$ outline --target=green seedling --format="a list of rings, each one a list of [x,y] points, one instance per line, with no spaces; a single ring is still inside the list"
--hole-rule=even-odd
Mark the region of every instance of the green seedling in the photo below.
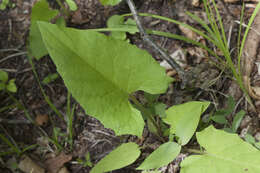
[[[43,79],[42,83],[45,85],[46,85],[54,81],[59,77],[58,73],[52,73],[54,74],[50,74]]]
[[[8,76],[7,72],[0,70],[0,92],[1,90],[14,93],[17,91],[17,88],[15,84],[15,79],[10,79],[8,82]]]
[[[233,116],[233,120],[231,124],[228,122],[227,117],[233,113],[235,108],[235,104],[236,104],[233,98],[231,97],[229,97],[228,100],[228,107],[225,109],[221,109],[216,111],[209,119],[219,124],[225,125],[224,126],[224,130],[228,132],[235,133],[237,132],[237,130],[239,127],[242,120],[245,115],[245,111],[242,110],[237,113]]]
[[[8,0],[2,0],[2,2],[0,2],[0,10],[5,10],[8,6],[10,8],[14,8],[15,6],[16,5]]]
[[[93,165],[90,158],[90,154],[91,153],[87,152],[84,159],[79,159],[81,158],[77,159],[77,162],[85,167],[93,167]]]
[[[74,104],[71,109],[70,102],[71,98],[70,93],[68,93],[67,100],[67,107],[65,120],[67,125],[67,132],[62,132],[60,128],[54,126],[54,123],[52,123],[53,125],[53,134],[52,138],[48,137],[47,137],[49,141],[55,145],[58,150],[59,151],[63,150],[65,145],[69,144],[69,147],[71,151],[73,148],[73,122],[74,116],[75,104]]]
[[[135,21],[132,19],[130,18],[126,20],[128,21],[124,21],[124,17],[119,15],[114,15],[112,16],[108,19],[107,24],[108,28],[128,28],[126,29],[133,28],[135,30],[137,30],[137,27]],[[114,38],[122,40],[126,40],[126,32],[121,31],[123,32],[114,31],[116,32],[111,32],[110,35],[111,36]],[[131,31],[128,33],[135,34],[136,32],[137,31],[132,31],[131,33]]]

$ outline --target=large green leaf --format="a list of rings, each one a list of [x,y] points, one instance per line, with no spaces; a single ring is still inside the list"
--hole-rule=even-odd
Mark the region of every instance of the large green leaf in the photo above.
[[[92,31],[72,29],[73,28],[65,28],[43,22],[40,22],[39,25],[45,44],[56,66],[68,89],[83,107],[88,114],[93,116],[100,120],[105,126],[114,130],[117,135],[126,134],[133,134],[141,137],[144,124],[144,122],[139,111],[132,107],[128,99],[130,93],[139,90],[143,90],[153,94],[165,92],[171,79],[165,75],[165,71],[146,51],[139,49],[135,46],[123,41],[106,36],[103,34]]]
[[[31,18],[31,23],[29,37],[29,49],[33,56],[37,59],[39,59],[45,55],[49,54],[48,53],[47,49],[46,49],[41,37],[41,35],[37,25],[37,21],[44,21],[48,22],[49,21],[59,13],[57,12],[59,11],[50,9],[46,0],[41,0],[35,4],[32,9]]]
[[[101,4],[104,5],[115,5],[119,3],[120,2],[122,1],[120,0],[100,0]]]
[[[260,172],[260,152],[250,144],[246,142],[239,138],[238,134],[232,134],[225,132],[222,130],[218,130],[211,126],[203,131],[196,134],[198,142],[201,146],[205,148],[206,152],[204,155],[193,155],[185,159],[181,164],[181,173],[232,173],[230,172],[239,173],[256,173]]]
[[[166,111],[167,117],[162,120],[169,124],[170,124],[171,128],[170,129],[170,133],[176,134],[179,138],[179,142],[182,146],[183,145],[187,144],[195,132],[196,129],[199,122],[200,117],[202,113],[206,110],[210,103],[208,102],[191,101],[183,104],[177,105],[171,107]]]
[[[167,165],[176,158],[179,153],[180,153],[181,147],[180,145],[174,142],[168,142],[163,144],[151,154],[147,157],[143,163],[136,169],[138,170],[142,170],[157,169],[166,165]]]
[[[114,170],[119,169],[131,164],[132,163],[139,157],[140,153],[140,151],[137,144],[133,143],[127,143],[121,145],[117,148],[111,152],[100,161],[95,166],[91,171],[90,173],[102,173]]]

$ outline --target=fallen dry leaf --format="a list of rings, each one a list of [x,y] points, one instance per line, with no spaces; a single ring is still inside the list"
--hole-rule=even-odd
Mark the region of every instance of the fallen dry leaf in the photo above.
[[[62,167],[59,171],[58,173],[69,173],[68,169],[66,167]]]
[[[28,173],[45,173],[45,170],[34,162],[34,161],[27,156],[23,156],[21,161],[20,162],[18,166],[20,170],[21,169],[23,172]]]
[[[198,36],[196,33],[189,29],[181,25],[179,25],[179,29],[181,30],[185,37],[186,37],[193,40],[197,40]]]
[[[45,162],[46,167],[49,173],[58,173],[59,170],[63,167],[65,163],[69,162],[72,158],[72,155],[67,155],[63,152],[61,152],[58,156],[51,158],[47,159]]]
[[[40,126],[42,126],[48,123],[49,118],[47,114],[42,114],[44,115],[37,115],[35,119],[36,124]]]
[[[199,7],[200,3],[200,0],[192,0],[192,5],[196,7]]]

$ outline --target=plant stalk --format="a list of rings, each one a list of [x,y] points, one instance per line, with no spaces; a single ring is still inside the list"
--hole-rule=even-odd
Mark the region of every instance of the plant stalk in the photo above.
[[[163,59],[167,61],[172,68],[176,70],[182,80],[183,84],[183,89],[188,82],[187,76],[185,75],[185,71],[181,68],[179,64],[175,63],[177,62],[173,60],[168,53],[155,43],[145,31],[144,27],[143,27],[138,15],[136,8],[132,0],[126,0],[129,7],[136,23],[142,38],[145,42],[146,42],[158,52],[160,53]]]
[[[165,142],[164,138],[162,136],[163,134],[160,127],[156,122],[153,117],[151,112],[147,109],[132,95],[130,95],[130,99],[138,108],[152,123],[155,127],[157,131],[158,135],[156,136],[163,142]]]

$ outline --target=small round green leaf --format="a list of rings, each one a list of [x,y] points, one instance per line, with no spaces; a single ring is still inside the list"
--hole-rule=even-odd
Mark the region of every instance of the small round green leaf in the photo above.
[[[111,152],[95,165],[93,169],[92,169],[90,173],[102,173],[107,172],[118,169],[122,168],[131,164],[139,157],[140,153],[140,151],[138,145],[134,143],[126,143],[121,145]]]
[[[180,105],[176,105],[169,108],[166,112],[167,117],[162,120],[167,123],[171,125],[170,131],[172,134],[176,134],[179,138],[179,142],[182,146],[183,145],[187,144],[195,132],[198,125],[201,114],[206,110],[210,103],[208,102],[191,101]]]
[[[167,165],[177,157],[180,152],[181,148],[182,147],[178,144],[174,142],[168,142],[163,144],[148,156],[144,161],[137,169],[138,170],[142,170],[157,169],[166,165]]]
[[[8,80],[8,76],[7,72],[6,72],[2,70],[0,70],[0,81],[5,82]]]
[[[13,79],[9,81],[6,87],[7,90],[14,93],[18,90],[17,89],[15,82],[15,79]]]
[[[52,82],[53,81],[54,81],[59,77],[58,73],[52,73],[54,74],[50,74],[43,79],[42,83],[46,85]]]

